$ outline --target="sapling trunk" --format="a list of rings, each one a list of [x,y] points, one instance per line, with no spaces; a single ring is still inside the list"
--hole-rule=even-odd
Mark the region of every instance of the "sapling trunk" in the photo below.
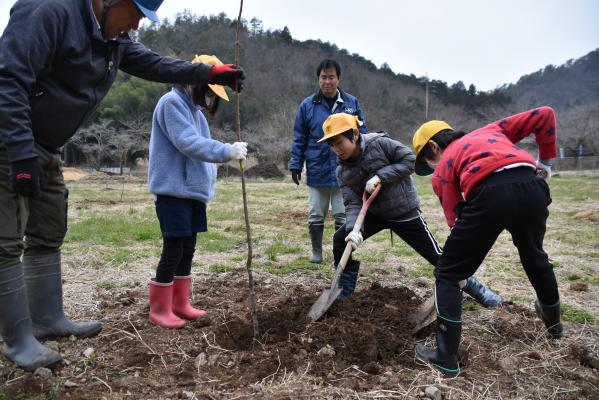
[[[259,328],[257,314],[256,296],[252,265],[252,239],[249,218],[246,185],[244,171],[243,160],[239,161],[242,186],[243,203],[244,215],[246,230],[248,255],[247,255],[246,268],[248,275],[250,294],[250,306],[253,328],[253,336],[255,340],[259,334]],[[240,4],[239,15],[237,21],[236,39],[235,48],[235,64],[240,66],[240,35],[241,17],[243,6],[243,0],[240,0]],[[241,141],[240,120],[240,94],[237,86],[238,84],[236,80],[236,111],[235,128],[238,141]]]

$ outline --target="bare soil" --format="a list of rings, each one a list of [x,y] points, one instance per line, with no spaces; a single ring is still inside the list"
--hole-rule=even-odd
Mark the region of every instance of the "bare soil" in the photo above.
[[[54,368],[50,380],[16,369],[7,359],[1,358],[0,379],[7,383],[8,395],[44,393],[53,387],[60,399],[186,399],[268,398],[273,399],[319,398],[421,398],[426,386],[437,386],[447,399],[496,398],[599,399],[599,375],[596,370],[598,330],[596,326],[581,327],[568,325],[566,338],[559,341],[546,340],[542,325],[531,309],[509,303],[500,309],[466,311],[460,358],[462,372],[457,378],[447,379],[414,359],[413,348],[417,342],[433,340],[434,325],[415,337],[409,335],[412,327],[407,317],[423,299],[405,286],[385,287],[373,283],[333,306],[325,318],[313,323],[306,316],[311,305],[327,283],[327,279],[281,277],[262,272],[257,273],[259,317],[259,334],[255,341],[248,309],[247,275],[244,270],[220,274],[198,273],[194,283],[194,305],[208,310],[210,318],[189,323],[181,330],[166,330],[148,322],[148,299],[145,284],[137,282],[133,288],[94,289],[99,306],[97,311],[80,313],[77,319],[100,318],[104,328],[97,337],[86,339],[62,338],[45,344],[59,349],[65,360]],[[91,346],[96,354],[88,359],[82,353]]]

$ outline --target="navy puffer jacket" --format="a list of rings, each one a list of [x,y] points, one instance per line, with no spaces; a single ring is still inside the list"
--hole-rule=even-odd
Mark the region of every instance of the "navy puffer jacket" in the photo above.
[[[304,162],[306,162],[307,180],[308,186],[329,188],[338,187],[335,171],[338,165],[337,157],[326,142],[316,143],[323,137],[322,124],[332,114],[320,91],[303,100],[299,107],[296,117],[294,128],[294,138],[291,150],[291,159],[288,165],[289,170],[302,170]],[[358,116],[360,120],[364,122],[360,105],[356,97],[339,89],[342,102],[337,100],[337,106],[334,113],[345,113]],[[364,123],[360,128],[361,133],[366,133],[366,124]]]

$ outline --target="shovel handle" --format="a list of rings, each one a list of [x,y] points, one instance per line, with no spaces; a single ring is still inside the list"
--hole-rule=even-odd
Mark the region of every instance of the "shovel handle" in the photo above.
[[[363,204],[362,206],[355,224],[354,223],[353,231],[360,231],[362,225],[366,214],[369,207],[376,197],[381,189],[381,184],[375,188],[372,194],[371,193],[369,197],[367,191],[363,191]],[[353,248],[351,242],[348,242],[344,250],[342,257],[337,266],[336,273],[332,282],[331,289],[337,288],[341,274],[345,268],[347,262],[353,251]]]
[[[381,185],[378,185],[373,192],[369,196],[367,191],[365,189],[362,196],[363,204],[360,211],[357,219],[352,230],[358,232],[361,230],[365,217],[369,207],[377,196],[381,189]]]

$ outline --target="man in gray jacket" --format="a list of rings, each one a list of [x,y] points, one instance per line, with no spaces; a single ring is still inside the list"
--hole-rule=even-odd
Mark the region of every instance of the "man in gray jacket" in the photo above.
[[[4,342],[3,353],[20,366],[30,371],[60,361],[60,355],[39,343],[37,339],[64,336],[90,337],[102,330],[99,321],[76,323],[66,318],[63,311],[60,248],[67,230],[67,190],[62,176],[60,149],[82,124],[96,109],[116,78],[118,69],[147,80],[185,84],[210,83],[241,87],[243,71],[230,63],[217,67],[164,57],[150,51],[130,38],[128,32],[136,29],[144,16],[158,23],[156,12],[163,0],[18,0],[11,10],[10,19],[0,41],[0,329]]]
[[[340,262],[347,241],[351,243],[355,251],[364,240],[384,229],[390,229],[415,250],[434,267],[439,259],[442,250],[429,229],[419,209],[419,199],[411,175],[414,171],[415,156],[410,148],[397,141],[390,138],[387,133],[376,133],[360,134],[358,127],[362,122],[355,116],[341,113],[329,116],[323,125],[324,136],[319,141],[327,141],[339,158],[339,165],[337,169],[337,178],[343,196],[346,212],[346,224],[336,232],[333,238],[333,253],[335,267]],[[494,307],[501,304],[501,298],[472,277],[462,283],[463,289],[485,307]],[[360,263],[350,257],[338,283],[342,289],[339,299],[346,298],[355,290]],[[362,205],[362,194],[365,190],[371,194],[378,185],[382,185],[377,197],[370,206],[360,232],[354,232],[353,228]]]

